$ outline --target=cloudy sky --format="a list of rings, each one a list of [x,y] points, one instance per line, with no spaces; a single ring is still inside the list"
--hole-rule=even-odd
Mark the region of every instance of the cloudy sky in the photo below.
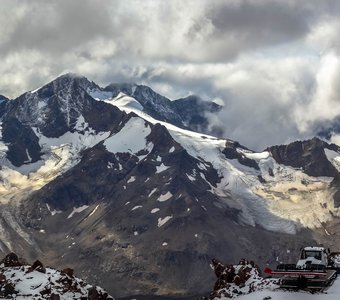
[[[128,0],[97,1],[93,0],[29,0],[0,0],[0,94],[13,98],[28,90],[34,89],[65,72],[74,72],[85,76],[103,86],[111,82],[133,82],[149,85],[155,90],[172,99],[196,94],[205,99],[216,99],[224,102],[224,110],[211,120],[225,128],[225,136],[237,140],[250,148],[259,150],[271,145],[313,136],[323,127],[340,120],[340,51],[340,1],[297,0]],[[338,136],[334,135],[331,140],[340,142]]]

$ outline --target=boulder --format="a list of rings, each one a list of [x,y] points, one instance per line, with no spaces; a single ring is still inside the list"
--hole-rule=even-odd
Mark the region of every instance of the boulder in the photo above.
[[[12,252],[7,255],[6,256],[0,263],[3,264],[4,264],[5,267],[14,267],[21,266],[23,265],[16,254]]]
[[[27,273],[34,271],[37,271],[42,273],[46,273],[46,270],[43,265],[39,260],[36,260],[28,270]]]

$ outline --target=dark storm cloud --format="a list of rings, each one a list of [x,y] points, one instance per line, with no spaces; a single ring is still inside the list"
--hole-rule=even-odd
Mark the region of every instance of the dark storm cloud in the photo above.
[[[24,13],[17,18],[14,22],[10,37],[5,44],[0,45],[0,52],[11,52],[23,49],[34,49],[45,52],[60,55],[73,48],[87,42],[92,39],[103,36],[108,38],[112,32],[112,24],[110,15],[107,10],[105,5],[101,5],[101,1],[82,0],[64,1],[66,0],[48,2],[39,0],[35,0],[24,4]],[[21,2],[16,2],[19,6]]]
[[[215,27],[217,36],[219,37],[231,34],[235,35],[251,45],[255,44],[263,46],[267,44],[274,44],[278,42],[286,42],[296,38],[303,37],[309,29],[308,19],[312,12],[307,9],[302,9],[295,5],[290,5],[285,2],[262,2],[240,1],[238,5],[229,6],[221,4],[217,5],[210,9],[207,16]]]
[[[288,43],[304,37],[309,31],[312,22],[316,12],[313,7],[309,7],[301,2],[300,5],[286,1],[255,1],[242,0],[238,1],[212,1],[207,5],[204,17],[195,21],[187,33],[189,40],[194,41],[206,26],[205,24],[210,23],[212,28],[211,33],[205,37],[207,45],[203,51],[207,51],[202,56],[205,60],[218,61],[222,61],[229,60],[249,50],[253,50],[258,47],[275,46],[282,43]]]

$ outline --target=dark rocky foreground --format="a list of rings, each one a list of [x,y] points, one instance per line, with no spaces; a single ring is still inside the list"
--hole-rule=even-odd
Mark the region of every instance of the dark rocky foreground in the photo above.
[[[238,265],[225,265],[216,259],[212,259],[212,265],[215,274],[217,278],[214,288],[210,295],[201,299],[204,300],[212,300],[218,298],[224,297],[229,298],[233,298],[239,295],[248,294],[275,285],[275,281],[272,279],[266,279],[261,276],[261,271],[257,265],[252,261],[241,259]]]
[[[21,299],[48,299],[52,300],[69,299],[92,300],[114,300],[106,291],[96,286],[92,286],[80,279],[74,276],[74,269],[66,268],[61,271],[57,271],[53,269],[46,267],[37,259],[32,265],[28,265],[25,261],[21,259],[14,253],[9,253],[4,259],[0,261],[0,298],[11,299],[18,297]]]
[[[131,299],[140,300],[195,300],[199,299],[203,297],[203,295],[188,296],[178,297],[157,296],[152,295],[135,295],[127,297],[119,298],[116,300],[133,300]],[[205,295],[207,294],[206,292]]]

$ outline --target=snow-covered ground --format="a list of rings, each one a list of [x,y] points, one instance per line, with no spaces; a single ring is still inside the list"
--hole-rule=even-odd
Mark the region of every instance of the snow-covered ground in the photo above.
[[[309,292],[302,292],[285,291],[280,289],[268,290],[264,290],[252,293],[247,295],[243,295],[235,298],[235,299],[240,300],[262,300],[266,299],[271,300],[340,300],[340,277],[327,289],[321,293],[315,293],[313,294]],[[228,300],[228,298],[221,298],[221,300]]]
[[[45,273],[34,270],[29,272],[29,266],[1,268],[0,269],[8,282],[14,287],[15,291],[11,297],[11,298],[6,297],[6,299],[26,300],[31,299],[31,300],[38,299],[48,299],[44,295],[49,296],[53,294],[60,296],[60,299],[65,300],[78,299],[88,296],[88,290],[93,287],[77,277],[67,275],[54,269],[47,268]],[[101,294],[107,293],[99,287],[94,287]],[[107,299],[114,299],[109,297]],[[100,298],[103,299],[107,298]]]

